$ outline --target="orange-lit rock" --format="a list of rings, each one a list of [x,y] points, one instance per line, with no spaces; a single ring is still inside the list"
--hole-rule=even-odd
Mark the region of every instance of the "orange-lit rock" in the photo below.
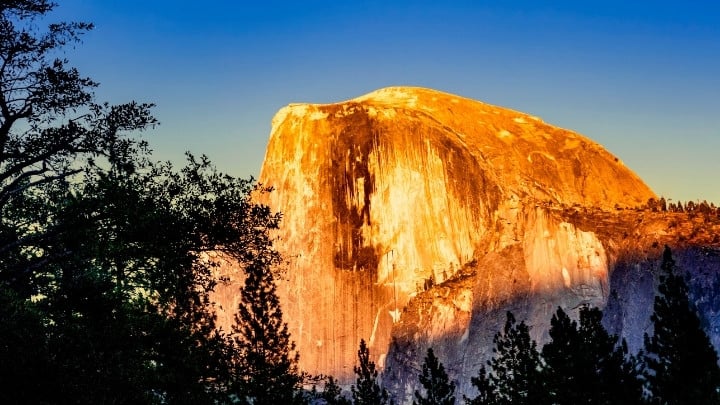
[[[587,302],[603,305],[608,297],[609,258],[607,248],[592,229],[582,228],[549,211],[556,206],[592,207],[612,212],[616,207],[636,207],[657,196],[633,173],[598,144],[574,132],[546,124],[537,117],[440,92],[421,88],[391,87],[337,104],[292,104],[276,113],[259,182],[276,187],[265,202],[284,215],[277,245],[288,265],[280,290],[284,314],[301,355],[301,367],[306,371],[333,375],[351,382],[359,339],[368,340],[372,356],[383,367],[394,326],[417,320],[423,340],[455,336],[463,350],[476,338],[468,335],[474,310],[508,302],[518,292],[553,298],[528,310],[538,319],[550,314],[558,303],[572,305]],[[432,294],[440,294],[431,312],[408,314],[408,301],[418,295],[426,297],[429,279],[437,285]],[[471,281],[451,290],[448,286],[468,262],[475,260],[488,266],[470,276]],[[411,309],[422,312],[428,308],[415,305]]]

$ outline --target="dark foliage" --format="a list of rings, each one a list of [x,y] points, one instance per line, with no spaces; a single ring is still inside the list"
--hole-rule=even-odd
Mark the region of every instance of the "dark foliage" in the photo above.
[[[328,376],[323,391],[319,396],[326,404],[331,405],[349,405],[353,402],[343,396],[342,391],[336,380],[332,376]]]
[[[130,135],[156,125],[148,104],[131,103],[115,106],[94,103],[92,89],[97,85],[57,56],[65,46],[77,42],[93,25],[85,23],[60,23],[39,27],[55,4],[42,0],[13,0],[0,3],[0,166],[0,323],[0,358],[2,362],[0,403],[208,403],[225,400],[230,371],[227,361],[231,354],[226,339],[215,330],[215,321],[208,294],[216,284],[213,271],[218,262],[206,252],[228,256],[246,264],[275,258],[267,231],[278,226],[279,216],[250,201],[250,193],[259,190],[250,182],[217,173],[208,160],[188,155],[188,165],[178,171],[167,163],[152,163],[146,142]]]
[[[47,231],[47,225],[63,212],[58,209],[68,191],[69,183],[77,183],[85,169],[99,162],[132,170],[132,156],[147,149],[144,142],[125,136],[129,132],[142,130],[157,123],[149,111],[151,105],[134,103],[112,106],[93,103],[92,90],[96,85],[92,80],[82,77],[75,68],[68,66],[68,60],[54,58],[67,45],[79,41],[81,35],[93,27],[89,23],[55,23],[42,30],[35,24],[54,8],[54,4],[43,0],[3,2],[0,8],[0,68],[0,213],[2,217],[0,232],[0,281],[25,298],[40,292],[38,282],[48,281],[43,277],[35,277],[34,270],[55,259],[34,246],[51,243],[57,235]],[[68,256],[69,252],[53,253]]]
[[[688,288],[682,277],[676,273],[675,264],[670,249],[666,246],[663,255],[659,288],[659,294],[655,297],[654,312],[651,318],[653,325],[653,336],[645,336],[645,360],[646,370],[644,374],[650,402],[654,404],[720,404],[720,369],[717,364],[718,357],[702,327],[694,307],[688,297]]]
[[[623,341],[619,345],[617,337],[608,334],[601,324],[602,312],[595,308],[582,307],[580,311],[580,324],[570,319],[560,307],[551,319],[550,342],[543,347],[542,356],[536,350],[535,342],[530,339],[528,327],[522,322],[518,325],[510,312],[503,331],[495,336],[494,358],[489,362],[490,372],[483,367],[471,382],[478,392],[475,398],[464,397],[465,403],[473,405],[521,404],[643,404],[641,383],[638,377],[639,368],[638,361],[627,353],[627,348]]]
[[[426,357],[422,366],[422,372],[419,376],[419,380],[425,391],[424,395],[418,391],[415,391],[415,396],[414,405],[454,405],[455,401],[454,390],[455,392],[455,383],[450,381],[443,365],[434,354],[432,348],[428,348]]]
[[[389,396],[386,390],[380,387],[379,383],[377,382],[378,374],[375,363],[369,359],[369,350],[363,338],[361,339],[358,354],[358,358],[359,364],[353,368],[357,376],[356,383],[351,388],[353,404],[358,405],[383,405],[389,403]]]
[[[489,379],[495,393],[497,404],[537,404],[543,397],[540,369],[540,357],[536,347],[536,343],[531,339],[527,325],[523,322],[517,323],[512,313],[508,312],[505,326],[502,334],[498,333],[494,339],[495,346],[494,350],[495,356],[489,363],[491,370]]]
[[[494,338],[494,358],[488,362],[490,369],[489,374],[485,375],[485,370],[481,369],[478,377],[472,379],[472,383],[479,390],[479,395],[473,399],[465,398],[468,403],[480,405],[481,404],[529,404],[538,405],[545,397],[542,384],[541,365],[541,359],[536,347],[536,343],[531,339],[527,325],[523,322],[517,323],[512,313],[508,312],[506,322],[502,333],[498,332]]]
[[[589,384],[591,377],[585,374],[594,374],[594,363],[591,369],[587,369],[588,358],[586,360],[576,322],[570,319],[562,309],[559,307],[551,319],[551,326],[549,333],[551,340],[542,348],[542,355],[545,363],[543,370],[545,383],[551,403],[564,404],[574,404],[585,397],[581,387],[575,390],[577,384]]]
[[[483,365],[479,371],[477,376],[471,378],[471,384],[477,389],[478,393],[477,397],[471,398],[464,396],[463,398],[466,404],[471,405],[489,405],[495,403],[495,395],[487,373],[486,369]]]
[[[240,294],[241,299],[233,328],[233,333],[236,353],[234,368],[234,392],[241,403],[261,405],[282,404],[291,404],[300,400],[299,388],[303,378],[297,368],[298,354],[294,351],[295,347],[287,330],[287,326],[282,319],[282,314],[271,269],[272,262],[263,257],[248,264],[245,270],[246,276],[245,284]]]
[[[608,334],[601,323],[602,315],[600,309],[583,306],[580,310],[580,325],[570,319],[560,307],[551,319],[550,342],[543,347],[542,354],[544,362],[543,372],[549,403],[556,404],[613,404],[620,403],[627,404],[640,403],[642,399],[641,385],[637,377],[636,364],[633,358],[627,357],[627,349],[624,343],[618,345],[618,338]]]
[[[12,290],[0,285],[0,403],[16,403],[37,404],[49,402],[50,396],[39,390],[38,379],[52,379],[52,374],[48,343],[43,335],[44,329],[42,312],[31,302],[18,298]]]

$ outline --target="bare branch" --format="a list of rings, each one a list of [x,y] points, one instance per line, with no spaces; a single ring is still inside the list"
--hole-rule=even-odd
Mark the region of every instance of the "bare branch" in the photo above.
[[[4,205],[12,196],[24,191],[38,186],[67,178],[82,172],[82,169],[75,169],[52,176],[44,176],[37,180],[31,181],[19,187],[20,182],[14,180],[11,184],[0,189],[0,206]],[[26,178],[29,176],[24,176],[22,177]],[[27,171],[24,175],[28,173]]]

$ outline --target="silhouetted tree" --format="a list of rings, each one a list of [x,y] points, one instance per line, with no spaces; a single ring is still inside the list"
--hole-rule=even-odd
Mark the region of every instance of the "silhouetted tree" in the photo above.
[[[559,306],[552,318],[549,333],[551,340],[542,348],[542,354],[545,364],[543,369],[544,381],[551,403],[560,404],[573,404],[580,403],[585,397],[584,388],[590,378],[583,374],[592,373],[592,369],[588,370],[582,347],[582,342],[577,327],[577,323],[570,318]]]
[[[18,298],[13,291],[0,285],[0,366],[0,403],[7,404],[32,404],[49,403],[54,396],[52,393],[47,393],[40,389],[48,387],[37,379],[45,380],[52,379],[53,372],[51,366],[49,349],[45,335],[45,328],[41,311],[35,304]]]
[[[352,402],[343,396],[342,391],[336,380],[331,376],[327,377],[325,385],[322,393],[320,393],[319,397],[324,400],[326,404],[331,405],[350,405]]]
[[[234,391],[241,403],[258,405],[289,404],[300,401],[299,393],[302,376],[297,367],[299,356],[295,351],[295,344],[291,340],[287,327],[282,318],[282,313],[271,268],[273,261],[266,258],[259,258],[247,265],[245,271],[246,277],[244,286],[239,294],[241,299],[233,328],[233,332],[236,350],[234,370]]]
[[[704,200],[698,204],[697,207],[698,211],[702,213],[703,214],[707,214],[709,213],[711,209],[710,206],[706,200]]]
[[[540,356],[536,348],[536,343],[531,339],[527,325],[523,322],[517,323],[512,313],[508,311],[506,322],[502,333],[498,333],[494,338],[494,358],[487,363],[490,367],[489,381],[494,399],[494,403],[504,405],[532,404],[536,405],[545,398],[543,393]]]
[[[428,348],[426,357],[422,366],[422,373],[418,376],[419,380],[425,391],[424,395],[416,390],[413,404],[420,405],[454,405],[455,401],[454,390],[455,392],[455,383],[450,381],[443,365],[434,354],[432,348]]]
[[[389,396],[386,390],[380,387],[377,381],[378,373],[374,362],[369,359],[369,350],[363,338],[361,339],[358,354],[358,365],[354,367],[354,371],[357,376],[356,384],[351,386],[353,404],[358,405],[383,405],[389,403]]]
[[[33,272],[38,277],[52,277],[52,281],[41,289],[42,297],[33,304],[43,317],[45,343],[49,348],[52,374],[39,382],[44,388],[53,387],[75,403],[107,402],[111,399],[136,403],[152,402],[159,398],[175,403],[208,401],[221,387],[226,355],[222,337],[217,333],[207,294],[214,284],[213,261],[203,257],[203,252],[230,250],[241,239],[258,254],[267,246],[260,231],[276,225],[277,218],[249,202],[250,184],[218,177],[206,162],[192,162],[178,174],[166,166],[153,168],[148,172],[109,174],[103,169],[88,171],[88,181],[73,185],[56,200],[50,198],[44,207],[54,214],[45,229],[54,237],[36,243],[50,260]],[[239,253],[234,256],[242,261],[243,255]],[[33,371],[47,375],[47,370]]]
[[[670,248],[666,246],[663,255],[661,269],[660,282],[654,304],[654,312],[651,318],[653,325],[653,336],[645,335],[645,370],[646,387],[652,404],[720,404],[720,372],[717,355],[702,327],[693,305],[688,298],[688,288],[682,277],[676,273],[675,265]]]
[[[658,201],[651,197],[651,199],[650,197],[646,203],[646,206],[650,211],[655,212],[658,210]]]
[[[640,403],[642,399],[641,385],[632,359],[625,361],[627,350],[625,343],[618,345],[618,337],[609,335],[601,324],[602,314],[599,309],[583,306],[580,310],[580,325],[570,319],[560,307],[551,319],[550,336],[552,340],[543,347],[542,354],[544,362],[544,380],[552,404],[611,404],[620,403],[627,404]]]
[[[627,343],[623,340],[618,343],[618,336],[610,335],[602,325],[602,312],[598,308],[583,306],[580,310],[580,320],[578,332],[581,339],[581,348],[585,352],[585,356],[588,360],[587,364],[592,371],[594,363],[595,381],[590,383],[596,391],[597,395],[594,403],[601,404],[636,404],[642,402],[642,385],[638,377],[639,369],[636,359],[628,354]]]
[[[13,364],[13,379],[2,378],[3,388],[12,383],[23,390],[0,390],[0,403],[29,403],[209,403],[222,400],[227,379],[227,344],[215,329],[208,295],[216,281],[212,272],[218,261],[204,255],[208,252],[222,252],[243,263],[273,254],[266,231],[277,226],[278,216],[249,200],[254,184],[218,173],[206,158],[196,159],[188,154],[188,164],[178,172],[170,164],[152,163],[147,143],[130,135],[156,125],[148,104],[129,103],[115,106],[94,103],[93,90],[97,85],[57,56],[93,27],[86,23],[56,23],[41,28],[55,4],[44,0],[12,0],[0,2],[0,240],[0,321],[16,332],[0,332],[0,356]]]
[[[149,112],[151,105],[132,103],[115,106],[93,103],[92,89],[97,86],[91,79],[83,77],[64,59],[58,59],[66,45],[77,43],[82,35],[93,27],[90,23],[66,22],[51,24],[44,30],[38,25],[56,5],[46,0],[10,0],[0,4],[0,152],[0,213],[3,219],[0,230],[0,250],[4,257],[0,280],[26,298],[38,293],[47,277],[37,277],[36,271],[53,258],[39,254],[36,245],[46,241],[51,242],[55,235],[47,231],[46,224],[56,215],[47,199],[56,204],[67,183],[83,181],[82,175],[87,167],[99,161],[131,169],[134,160],[126,157],[146,148],[145,142],[125,136],[129,132],[142,130],[157,123]]]
[[[464,395],[463,398],[466,404],[471,405],[490,405],[495,404],[497,400],[495,396],[494,388],[491,384],[486,368],[482,365],[476,377],[471,377],[471,384],[477,389],[478,393],[476,397],[470,398]]]

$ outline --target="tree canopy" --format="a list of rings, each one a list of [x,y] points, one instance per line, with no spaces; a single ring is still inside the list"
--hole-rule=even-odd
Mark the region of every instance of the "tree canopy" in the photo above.
[[[707,335],[702,328],[700,320],[688,295],[688,288],[682,276],[678,274],[670,248],[666,246],[662,258],[660,281],[654,303],[654,312],[651,318],[653,326],[653,336],[645,335],[645,360],[646,370],[644,375],[651,402],[661,404],[720,404],[720,372],[717,355]]]
[[[287,326],[283,321],[274,281],[269,262],[262,258],[249,264],[245,270],[246,276],[245,284],[240,294],[241,299],[233,328],[235,345],[234,362],[235,383],[234,392],[242,403],[262,405],[289,404],[300,401],[298,394],[303,377],[297,367],[299,356],[287,330]]]
[[[353,404],[358,405],[383,405],[389,403],[389,396],[386,390],[381,387],[378,382],[378,372],[375,364],[370,358],[370,352],[363,338],[361,339],[358,352],[358,364],[353,368],[357,377],[356,384],[352,385],[351,389]]]
[[[642,392],[634,358],[629,357],[624,342],[619,344],[617,336],[609,335],[601,323],[602,313],[598,308],[582,306],[579,312],[579,325],[568,316],[560,306],[552,318],[549,333],[551,340],[542,348],[543,368],[543,380],[551,404],[613,404],[617,403],[630,404],[642,403]]]
[[[14,0],[0,3],[0,248],[0,363],[14,367],[1,367],[0,403],[202,403],[226,400],[231,378],[232,343],[215,328],[215,317],[209,294],[218,281],[214,272],[219,263],[209,251],[231,258],[244,266],[276,257],[268,231],[277,227],[280,216],[253,202],[251,193],[268,191],[250,181],[219,173],[207,158],[187,154],[187,164],[178,170],[168,163],[154,162],[147,143],[137,134],[156,125],[151,104],[133,102],[116,105],[95,102],[93,91],[97,84],[77,71],[67,59],[57,57],[67,45],[77,43],[93,24],[81,22],[41,23],[50,19],[55,4],[44,0]]]
[[[529,404],[538,405],[545,397],[541,375],[541,357],[537,350],[535,341],[531,339],[528,326],[523,322],[517,323],[515,317],[511,312],[507,312],[503,331],[497,333],[494,338],[493,358],[488,363],[489,369],[488,375],[483,367],[481,369],[479,375],[471,380],[480,393],[473,399],[465,398],[468,403],[479,405],[484,404],[502,405],[507,404]]]
[[[420,382],[424,389],[424,394],[416,390],[415,395],[414,405],[455,405],[455,386],[454,382],[450,381],[443,365],[434,354],[432,348],[428,348],[427,353],[422,368],[422,372],[418,377]]]

